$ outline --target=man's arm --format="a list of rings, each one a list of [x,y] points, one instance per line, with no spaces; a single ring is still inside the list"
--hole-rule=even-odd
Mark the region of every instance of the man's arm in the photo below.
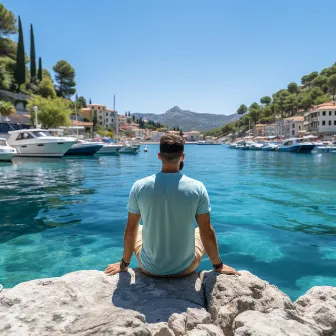
[[[140,214],[136,214],[129,212],[128,215],[128,221],[125,229],[124,236],[124,246],[123,259],[126,263],[130,263],[135,245],[139,227],[141,216]],[[109,264],[105,270],[105,273],[109,275],[113,275],[123,271],[127,271],[128,267],[121,267],[119,262],[113,264]]]
[[[196,220],[198,224],[199,228],[200,234],[201,239],[206,252],[208,255],[213,265],[220,264],[221,261],[218,250],[218,246],[215,232],[211,224],[210,219],[210,213],[196,215]],[[214,270],[216,271],[225,274],[239,275],[239,273],[233,268],[229,266],[223,264],[223,266]]]

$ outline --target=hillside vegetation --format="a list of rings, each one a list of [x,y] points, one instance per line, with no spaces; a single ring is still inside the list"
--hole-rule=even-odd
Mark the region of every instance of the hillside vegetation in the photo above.
[[[260,99],[259,103],[254,102],[248,107],[244,104],[240,105],[237,111],[242,117],[238,121],[229,123],[219,128],[210,131],[206,133],[207,135],[218,136],[227,135],[232,132],[248,130],[249,125],[260,123],[274,123],[277,118],[284,118],[296,115],[301,115],[312,107],[319,104],[329,101],[335,98],[336,90],[336,63],[330,67],[323,69],[320,73],[316,71],[306,75],[301,78],[301,86],[294,82],[289,83],[286,89],[282,89],[276,92],[271,96],[265,96]]]

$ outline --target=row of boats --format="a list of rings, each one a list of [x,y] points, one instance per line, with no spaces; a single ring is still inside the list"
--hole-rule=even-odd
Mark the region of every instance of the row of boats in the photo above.
[[[336,141],[328,143],[312,142],[307,141],[307,139],[303,138],[291,138],[293,139],[288,139],[280,143],[276,142],[264,142],[244,141],[244,140],[229,144],[228,147],[232,149],[247,150],[277,151],[284,152],[307,153],[315,152],[320,153],[336,153]]]
[[[7,132],[9,135],[8,139],[0,138],[0,161],[10,161],[14,156],[27,157],[62,157],[65,155],[92,155],[96,154],[100,155],[117,154],[127,153],[128,154],[135,154],[139,152],[140,144],[132,143],[115,143],[107,139],[102,139],[102,141],[81,140],[71,137],[65,137],[53,136],[49,131],[41,129],[25,129],[21,130]]]

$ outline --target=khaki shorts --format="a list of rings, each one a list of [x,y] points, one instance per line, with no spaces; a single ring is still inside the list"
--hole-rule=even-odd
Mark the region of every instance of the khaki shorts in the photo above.
[[[169,275],[160,276],[152,274],[143,269],[140,259],[140,254],[142,246],[142,230],[143,226],[141,225],[140,224],[139,228],[135,246],[134,251],[135,254],[139,265],[142,271],[146,274],[152,276],[158,277],[185,276],[190,274],[195,271],[197,267],[198,267],[203,256],[205,251],[204,248],[203,244],[200,237],[199,228],[195,228],[195,255],[194,260],[192,263],[186,270],[179,274]]]

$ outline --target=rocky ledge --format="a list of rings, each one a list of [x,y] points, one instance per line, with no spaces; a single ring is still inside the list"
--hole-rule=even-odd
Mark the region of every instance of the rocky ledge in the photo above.
[[[290,335],[319,336],[336,336],[336,287],[314,287],[293,303],[287,296],[275,287],[246,271],[242,271],[240,276],[219,275],[213,272],[203,272],[199,277],[196,273],[184,278],[166,279],[150,278],[135,268],[126,273],[110,277],[99,271],[81,271],[70,273],[58,278],[36,280],[22,283],[11,289],[4,289],[0,294],[0,335],[107,335],[206,336],[267,336]]]

